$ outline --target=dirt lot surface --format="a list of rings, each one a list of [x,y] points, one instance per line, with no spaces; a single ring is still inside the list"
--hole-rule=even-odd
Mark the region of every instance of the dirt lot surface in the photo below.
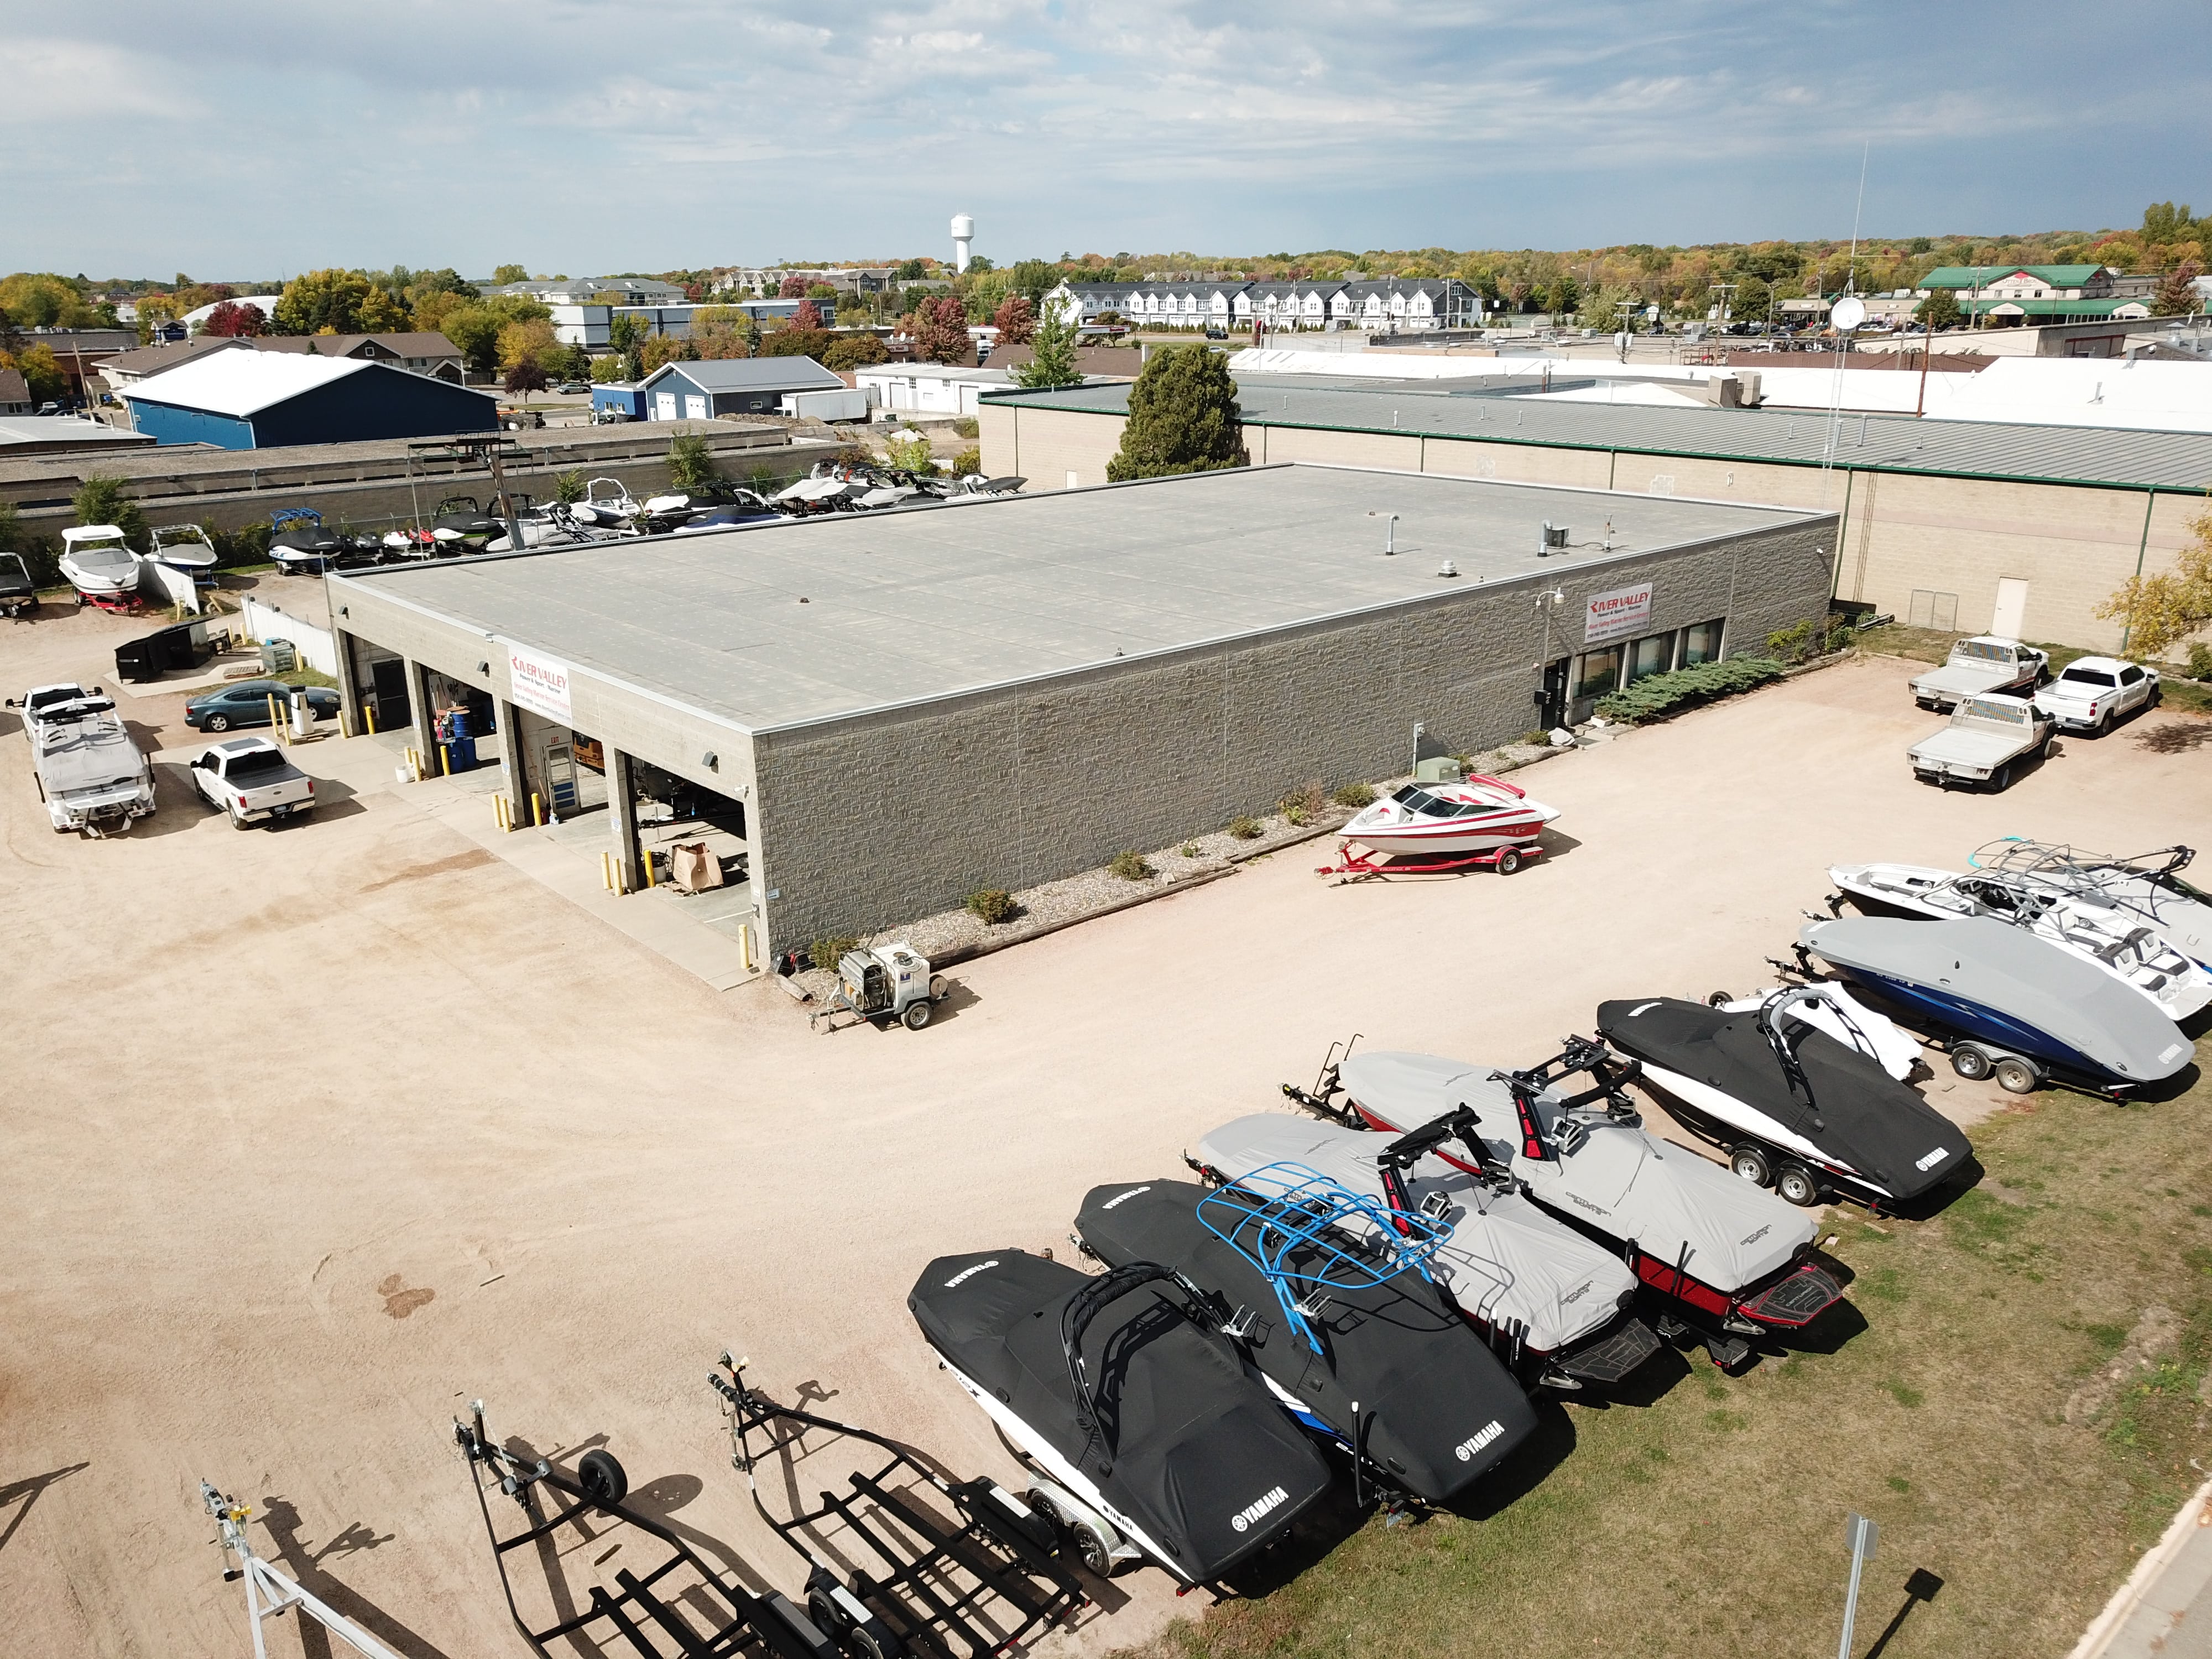
[[[1223,1117],[1275,1104],[1278,1082],[1310,1078],[1331,1036],[1520,1064],[1540,1057],[1608,996],[1748,988],[1825,892],[1827,862],[1880,857],[1953,865],[1989,837],[2018,832],[2127,852],[2186,837],[2212,820],[2211,723],[2154,713],[2099,743],[2077,740],[2002,798],[1934,792],[1911,781],[1904,749],[1934,724],[1905,695],[1911,664],[1869,659],[1551,762],[1529,780],[1563,814],[1557,854],[1519,874],[1328,887],[1302,847],[1208,886],[969,964],[939,1024],[822,1036],[769,984],[717,994],[375,787],[309,824],[241,835],[197,808],[170,768],[151,830],[103,842],[56,836],[44,823],[13,715],[0,716],[0,936],[8,940],[8,1056],[0,1127],[9,1200],[0,1210],[0,1594],[13,1652],[146,1656],[245,1651],[244,1618],[196,1496],[203,1476],[276,1518],[268,1548],[407,1655],[518,1654],[449,1422],[471,1395],[488,1400],[495,1431],[569,1449],[604,1436],[646,1498],[795,1590],[800,1575],[753,1516],[702,1376],[725,1344],[781,1396],[816,1381],[831,1413],[906,1435],[964,1472],[1013,1473],[978,1414],[932,1363],[902,1305],[916,1269],[941,1251],[1057,1247],[1091,1183],[1177,1171],[1176,1153]],[[1118,1579],[1076,1641],[1091,1653],[1138,1642],[1195,1604],[1142,1570]],[[72,647],[64,626],[0,635],[0,672],[12,690]],[[1996,1102],[1942,1072],[1929,1098],[1965,1119]],[[168,744],[185,736],[161,699],[129,709]]]

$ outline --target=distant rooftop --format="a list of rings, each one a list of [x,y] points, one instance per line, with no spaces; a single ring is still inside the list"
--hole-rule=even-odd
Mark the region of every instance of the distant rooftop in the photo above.
[[[1827,518],[1791,510],[1304,465],[1249,469],[882,514],[805,519],[733,531],[440,562],[332,577],[338,591],[353,586],[762,731],[975,690],[1379,610],[1419,604],[1471,587]],[[1547,519],[1571,529],[1567,553],[1539,558],[1540,526]],[[1393,557],[1377,511],[1398,514]],[[1445,556],[1461,574],[1437,574]],[[1612,552],[1599,543],[1609,519]]]

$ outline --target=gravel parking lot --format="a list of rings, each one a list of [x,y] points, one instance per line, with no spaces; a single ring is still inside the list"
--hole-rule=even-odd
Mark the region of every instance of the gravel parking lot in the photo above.
[[[702,1378],[726,1345],[774,1392],[818,1382],[830,1413],[898,1431],[965,1472],[1012,1473],[980,1416],[931,1363],[902,1303],[918,1266],[951,1249],[1057,1247],[1091,1183],[1177,1170],[1176,1153],[1221,1118],[1273,1104],[1278,1082],[1309,1079],[1333,1035],[1515,1063],[1537,1059],[1609,996],[1748,988],[1824,894],[1826,863],[1876,857],[1956,866],[1977,843],[2012,832],[2129,852],[2198,835],[2212,818],[2212,721],[2158,712],[2063,751],[1998,798],[1917,786],[1903,751],[1936,722],[1910,705],[1904,661],[1859,660],[1547,763],[1527,781],[1562,812],[1556,854],[1518,874],[1328,886],[1312,873],[1326,843],[1288,849],[1217,883],[970,963],[932,1027],[819,1034],[769,984],[718,994],[412,809],[392,789],[365,789],[304,826],[240,836],[165,778],[160,817],[130,838],[85,842],[47,829],[13,715],[0,715],[0,920],[10,955],[0,1304],[10,1338],[0,1363],[0,1597],[17,1651],[138,1656],[243,1651],[243,1617],[196,1496],[204,1476],[279,1521],[270,1549],[408,1655],[518,1653],[448,1423],[472,1395],[489,1401],[495,1430],[568,1448],[605,1436],[649,1504],[737,1550],[788,1591],[799,1577],[753,1516]],[[1163,1573],[1120,1578],[1073,1643],[1089,1653],[1139,1642],[1203,1597],[1177,1602]],[[5,634],[8,692],[105,640],[107,619],[69,619]],[[2001,1101],[1942,1069],[1929,1097],[1965,1121]],[[185,737],[169,698],[126,708],[163,743]]]

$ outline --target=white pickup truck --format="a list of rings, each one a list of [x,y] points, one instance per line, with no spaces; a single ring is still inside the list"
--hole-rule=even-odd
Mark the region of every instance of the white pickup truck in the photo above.
[[[1916,777],[1948,787],[1954,782],[1981,784],[1996,793],[2009,787],[2016,764],[2025,757],[2046,751],[2054,730],[2051,720],[2026,698],[1993,695],[1961,699],[1947,725],[1909,750]]]
[[[234,827],[242,830],[252,823],[310,815],[315,805],[313,781],[292,765],[281,747],[268,738],[246,737],[214,745],[191,763],[191,771],[195,787],[214,807],[228,814]]]
[[[1910,684],[1917,705],[1941,712],[1948,711],[1963,698],[1996,692],[2033,691],[2048,666],[2048,653],[2015,641],[1985,635],[1954,641],[1945,665],[1915,677]]]

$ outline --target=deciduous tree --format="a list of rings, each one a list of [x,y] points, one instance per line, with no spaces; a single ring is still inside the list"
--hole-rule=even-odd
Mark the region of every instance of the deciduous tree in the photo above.
[[[2203,309],[2203,297],[2194,286],[2202,269],[2194,259],[2185,259],[2161,280],[2155,291],[2150,309],[2154,316],[2166,317],[2191,315]]]
[[[820,361],[833,343],[833,337],[825,331],[803,329],[794,326],[784,326],[763,336],[756,354],[762,356],[806,356]]]
[[[793,275],[782,278],[778,289],[778,296],[786,299],[803,298],[806,292],[807,284],[802,276]]]
[[[1155,350],[1132,388],[1121,447],[1107,465],[1109,482],[1238,467],[1249,464],[1241,442],[1241,414],[1235,382],[1229,374],[1224,356],[1201,344]]]
[[[671,441],[666,460],[671,489],[686,493],[701,490],[721,477],[713,451],[703,435],[679,424]]]
[[[913,331],[915,355],[921,361],[951,365],[972,365],[975,360],[973,343],[968,332],[968,318],[960,300],[951,295],[924,299],[915,310]]]
[[[1028,343],[1037,327],[1036,313],[1029,298],[1020,293],[1007,295],[993,314],[991,320],[999,331],[999,342],[1003,344]]]
[[[218,303],[201,325],[202,335],[222,337],[251,337],[267,332],[268,320],[259,306],[226,300]]]
[[[2127,630],[2127,650],[2143,656],[2159,657],[2212,623],[2212,507],[2190,522],[2194,540],[2179,551],[2172,571],[2134,577],[2096,608],[2098,617],[2123,623]]]
[[[511,395],[522,395],[526,407],[528,394],[545,391],[550,380],[542,364],[533,357],[525,356],[507,368],[502,382],[503,389]]]
[[[374,289],[360,271],[332,268],[310,271],[287,283],[271,319],[274,332],[284,335],[343,334],[362,332],[361,310]]]
[[[824,325],[820,311],[811,299],[804,299],[796,308],[788,325],[791,328],[811,332],[821,331]]]
[[[502,286],[526,281],[529,274],[524,265],[517,264],[505,264],[497,266],[493,272],[492,281],[495,284]]]
[[[34,404],[58,398],[67,390],[68,380],[50,345],[40,340],[15,353],[0,352],[0,368],[13,368],[22,374]]]
[[[1957,326],[1964,315],[1954,292],[1948,289],[1936,289],[1916,307],[1913,314],[1930,333]]]
[[[654,335],[647,338],[639,349],[640,378],[650,374],[669,362],[696,360],[697,353],[689,341],[667,335]]]
[[[121,478],[95,472],[88,474],[72,500],[78,523],[85,525],[112,525],[122,532],[128,544],[136,551],[145,553],[149,548],[149,527],[143,512]]]
[[[881,339],[872,333],[860,333],[836,337],[820,359],[825,367],[840,373],[848,373],[860,368],[882,363],[889,360],[890,352]]]

